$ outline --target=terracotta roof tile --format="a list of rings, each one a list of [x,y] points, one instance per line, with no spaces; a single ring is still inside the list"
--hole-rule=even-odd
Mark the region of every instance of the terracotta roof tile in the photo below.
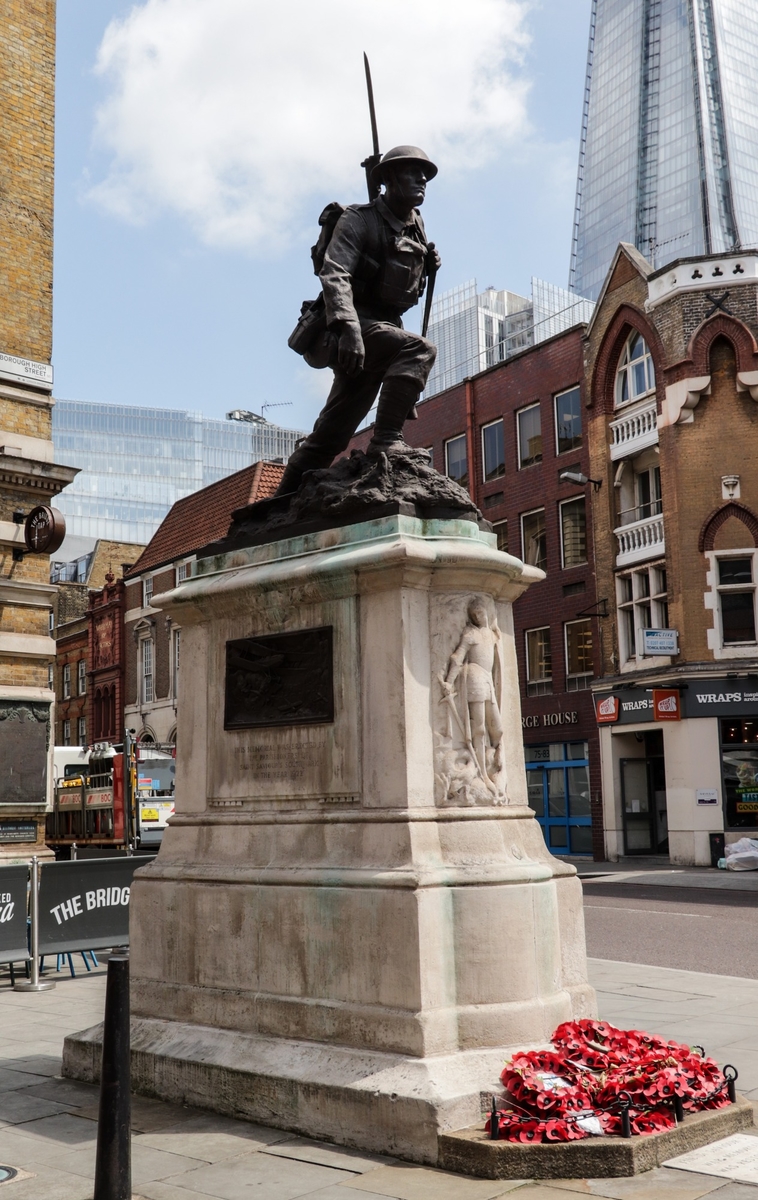
[[[124,578],[131,579],[147,571],[167,564],[177,559],[187,557],[208,544],[223,537],[229,528],[232,511],[250,503],[270,497],[278,486],[284,471],[284,464],[260,461],[179,500],[173,505],[140,557]]]

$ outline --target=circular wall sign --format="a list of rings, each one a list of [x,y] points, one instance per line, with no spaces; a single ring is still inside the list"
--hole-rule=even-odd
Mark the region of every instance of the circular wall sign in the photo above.
[[[65,537],[66,530],[65,519],[59,511],[44,505],[40,505],[34,508],[28,515],[25,522],[25,541],[28,551],[32,553],[52,554],[60,547]]]

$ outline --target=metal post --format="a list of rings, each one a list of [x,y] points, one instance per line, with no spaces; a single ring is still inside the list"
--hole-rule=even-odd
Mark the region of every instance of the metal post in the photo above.
[[[130,1045],[129,968],[128,952],[122,950],[109,956],[105,1007],[94,1194],[94,1200],[131,1200],[131,1170]]]
[[[49,980],[41,981],[39,967],[39,907],[38,903],[39,883],[39,861],[35,854],[32,858],[31,889],[30,893],[31,953],[31,976],[29,980],[25,980],[14,984],[14,991],[39,992],[50,990],[56,986],[54,981]]]
[[[684,1118],[684,1110],[682,1098],[679,1095],[675,1094],[673,1100],[673,1104],[675,1116],[677,1123],[683,1122]]]
[[[496,1098],[493,1095],[492,1100],[490,1118],[491,1125],[490,1132],[490,1140],[499,1140],[499,1117]]]

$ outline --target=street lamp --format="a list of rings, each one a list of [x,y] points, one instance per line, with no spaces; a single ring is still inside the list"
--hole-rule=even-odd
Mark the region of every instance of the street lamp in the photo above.
[[[591,483],[595,491],[598,491],[602,485],[602,480],[598,480],[592,479],[581,473],[569,471],[563,471],[559,477],[560,481],[564,481],[584,485]]]

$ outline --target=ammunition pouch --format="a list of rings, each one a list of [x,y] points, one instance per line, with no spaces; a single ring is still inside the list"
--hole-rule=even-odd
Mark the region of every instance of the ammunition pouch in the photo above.
[[[288,346],[303,357],[308,364],[318,370],[335,364],[338,339],[336,335],[328,330],[323,293],[316,300],[303,302],[299,319],[296,326],[288,340]]]

